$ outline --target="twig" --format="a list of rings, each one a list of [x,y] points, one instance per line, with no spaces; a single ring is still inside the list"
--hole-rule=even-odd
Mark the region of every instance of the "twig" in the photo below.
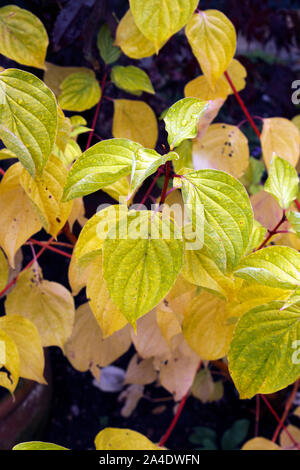
[[[94,115],[92,125],[92,129],[89,134],[87,143],[86,147],[86,151],[89,148],[93,137],[97,121],[99,114],[101,102],[102,102],[103,94],[107,78],[107,69],[106,71],[105,69],[104,74],[100,88],[101,88],[101,96],[97,104],[97,106]]]
[[[298,379],[294,384],[293,389],[290,396],[285,405],[285,409],[280,421],[274,433],[272,440],[274,442],[276,442],[279,433],[282,428],[287,417],[292,406],[300,384],[300,379]]]
[[[186,402],[187,398],[189,394],[189,389],[188,391],[184,396],[180,402],[179,406],[175,415],[169,427],[166,432],[162,437],[158,445],[162,448],[170,436],[180,416]]]
[[[263,248],[274,235],[278,233],[277,230],[286,220],[286,215],[285,210],[283,210],[283,214],[281,219],[277,224],[272,230],[269,230],[269,232],[267,236],[263,241],[261,244],[255,251],[257,251]]]

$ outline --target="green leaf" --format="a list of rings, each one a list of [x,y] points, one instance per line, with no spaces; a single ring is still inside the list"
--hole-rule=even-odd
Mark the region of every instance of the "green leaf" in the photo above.
[[[298,237],[300,236],[300,212],[290,211],[287,214],[287,218],[290,223],[292,227],[295,231]]]
[[[193,144],[192,140],[187,139],[183,141],[180,145],[176,147],[176,152],[179,156],[179,159],[173,163],[174,169],[177,174],[181,169],[185,168],[189,168],[193,169],[194,168],[193,164],[192,153]]]
[[[224,172],[216,170],[199,170],[188,173],[180,180],[187,180],[193,188],[195,204],[202,204],[204,208],[204,216],[207,223],[217,234],[223,245],[226,253],[227,263],[227,271],[231,271],[239,262],[247,248],[252,231],[253,225],[253,212],[247,192],[240,182],[230,175]]]
[[[218,446],[217,445],[217,435],[216,431],[210,428],[206,427],[199,426],[193,428],[193,432],[189,438],[189,441],[193,444],[199,445],[203,448],[209,450],[217,450]]]
[[[14,5],[8,5],[0,9],[0,53],[21,64],[44,69],[45,67],[45,58],[48,45],[48,36],[45,28],[40,19],[31,13],[31,12]]]
[[[29,152],[26,147],[19,138],[8,129],[2,125],[0,125],[0,138],[9,151],[13,152],[12,156],[6,156],[6,158],[18,158],[22,164],[27,170],[30,174],[35,174],[35,166],[31,156]]]
[[[18,143],[19,151],[19,157],[21,162],[34,178],[35,171],[41,173],[53,148],[56,136],[57,126],[57,107],[55,97],[49,88],[40,80],[32,74],[21,70],[13,69],[7,69],[0,73],[0,123],[18,138],[27,149],[31,156],[32,162],[25,150],[21,155],[21,147]]]
[[[130,211],[127,218],[122,218],[108,234],[103,245],[103,274],[112,300],[119,308],[128,321],[135,326],[136,320],[156,306],[169,291],[173,285],[181,269],[183,261],[183,243],[177,229],[171,220],[162,219],[161,214],[150,211]]]
[[[300,362],[297,356],[297,348],[299,348],[300,330],[300,305],[287,307],[285,310],[281,310],[284,305],[284,301],[275,301],[255,308],[243,315],[236,326],[229,353],[229,370],[242,399],[251,397],[258,393],[264,394],[273,393],[286,387],[299,378],[300,374]]]
[[[298,287],[297,287],[286,300],[283,307],[282,306],[281,310],[287,309],[286,308],[300,302],[300,288]]]
[[[83,153],[74,164],[69,173],[64,193],[64,200],[69,200],[89,194],[113,183],[123,176],[129,175],[131,172],[134,155],[137,150],[143,147],[139,144],[126,139],[119,139],[115,138],[99,142]]]
[[[266,191],[275,197],[279,204],[283,209],[287,209],[290,205],[294,199],[296,199],[298,192],[298,186],[299,180],[298,175],[296,170],[288,161],[281,158],[274,154],[271,163],[269,170],[269,176],[264,186],[265,191]]]
[[[13,450],[69,450],[69,449],[56,444],[46,442],[36,441],[32,441],[30,442],[26,442],[20,443],[16,445],[11,449]]]
[[[261,244],[265,237],[267,233],[267,229],[258,222],[258,221],[254,220],[254,223],[252,232],[246,252],[246,254],[250,254],[253,250],[258,248]]]
[[[62,109],[70,111],[82,112],[91,108],[97,104],[101,97],[101,89],[93,71],[90,71],[90,73],[82,72],[73,73],[67,76],[60,85],[62,91],[58,98],[58,102]]]
[[[197,134],[197,123],[206,110],[207,108],[207,101],[202,101],[196,98],[183,98],[170,107],[164,118],[165,123],[168,134],[168,140],[171,150],[175,147],[179,146],[185,139],[195,138]]]
[[[150,149],[140,148],[135,152],[134,157],[132,168],[131,184],[130,189],[130,196],[138,188],[146,178],[152,174],[162,165],[166,162],[170,160],[175,160],[179,157],[176,152],[169,152],[168,154],[162,155],[158,154],[155,150]]]
[[[300,284],[300,254],[295,249],[285,246],[271,246],[255,252],[254,252],[243,259],[237,267],[234,273],[235,277],[239,277],[246,280],[266,285],[272,287],[279,287],[285,289],[293,289]]]
[[[117,61],[121,55],[121,51],[119,47],[113,45],[114,42],[108,25],[107,24],[103,24],[100,29],[97,36],[97,46],[99,50],[100,55],[104,62],[108,65],[113,63]]]
[[[221,446],[222,450],[234,450],[242,444],[242,443],[247,437],[249,430],[250,422],[246,419],[242,419],[234,422],[231,428],[225,431],[222,437],[221,442]]]
[[[135,22],[138,28],[144,36],[150,40],[153,44],[157,53],[162,46],[168,39],[185,25],[191,17],[198,4],[198,0],[153,0],[145,5],[145,0],[130,0],[129,2],[131,11]]]
[[[155,94],[151,81],[146,72],[139,68],[134,66],[128,65],[130,66],[113,66],[111,73],[111,79],[114,84],[119,88],[129,93],[139,96],[144,92]]]

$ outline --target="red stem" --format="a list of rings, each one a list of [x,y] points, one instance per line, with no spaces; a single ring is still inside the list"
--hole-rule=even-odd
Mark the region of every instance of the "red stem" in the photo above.
[[[225,71],[224,74],[227,80],[233,91],[235,96],[243,111],[250,124],[258,137],[259,139],[261,135],[261,134],[259,130],[253,120],[244,102],[240,96],[233,83],[227,71]]]
[[[32,266],[32,265],[44,252],[52,242],[54,239],[54,237],[51,237],[41,249],[37,254],[36,257],[31,260],[20,272],[17,276],[10,281],[7,285],[0,293],[0,297],[6,293],[16,282],[19,276],[19,275]]]
[[[274,433],[272,440],[274,442],[276,442],[279,433],[282,428],[290,410],[292,406],[300,384],[300,379],[298,379],[294,384],[293,389],[289,398],[286,403],[285,409],[280,421]]]
[[[274,417],[279,424],[280,424],[284,431],[297,449],[300,450],[300,446],[288,430],[282,423],[280,418],[267,399],[264,395],[261,395],[261,397]]]
[[[270,230],[268,235],[258,248],[254,251],[257,251],[263,248],[268,242],[272,237],[273,236],[277,233],[278,233],[277,230],[285,221],[286,220],[286,216],[285,211],[283,211],[283,215],[281,219],[278,223],[274,228],[275,229]]]
[[[154,178],[152,182],[142,199],[137,209],[138,210],[140,209],[141,205],[143,205],[146,201],[150,195],[158,179],[162,172],[160,169],[159,169]]]
[[[104,74],[100,88],[101,88],[101,96],[97,104],[92,124],[92,129],[89,134],[87,143],[86,147],[86,151],[89,148],[93,137],[97,121],[99,115],[100,107],[102,100],[104,90],[107,78],[107,70],[105,70]]]
[[[29,241],[32,243],[43,247],[46,243],[47,247],[46,245],[47,250],[49,250],[55,252],[64,256],[70,259],[72,258],[72,255],[61,250],[52,246],[47,244],[48,243],[37,241],[39,240],[30,239]]]
[[[254,433],[256,438],[258,436],[259,428],[260,410],[260,394],[257,394],[256,397],[256,407],[255,424],[255,431]]]
[[[0,174],[4,176],[5,175],[5,171],[1,168],[0,169]]]
[[[187,398],[189,394],[189,390],[185,395],[180,402],[179,406],[175,415],[167,431],[162,437],[158,445],[162,448],[170,436],[180,416],[186,402]]]

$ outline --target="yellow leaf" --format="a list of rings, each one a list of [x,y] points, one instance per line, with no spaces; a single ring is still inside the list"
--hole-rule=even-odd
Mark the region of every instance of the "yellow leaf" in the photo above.
[[[236,34],[234,26],[228,18],[221,12],[217,10],[207,10],[194,14],[188,23],[185,31],[193,52],[197,59],[201,67],[203,73],[206,77],[211,88],[214,89],[216,82],[226,70],[233,58],[236,48]]]
[[[131,58],[135,59],[139,59],[150,56],[155,54],[155,49],[153,45],[140,31],[137,27],[135,23],[130,8],[123,17],[118,25],[116,32],[116,37],[115,44],[119,46],[122,50],[124,54]]]
[[[270,440],[263,437],[256,437],[252,439],[251,439],[244,444],[241,450],[268,450],[266,451],[273,450],[281,450],[279,446]]]
[[[88,303],[85,303],[76,310],[75,316],[75,320],[72,334],[65,346],[65,353],[74,368],[82,372],[90,370],[96,379],[98,380],[100,376],[100,368],[105,367],[113,362],[125,353],[129,348],[131,343],[129,330],[128,326],[117,332],[104,340],[101,329],[97,321],[90,308]]]
[[[15,343],[18,350],[20,362],[20,369],[19,373],[21,377],[44,384],[46,383],[43,375],[44,371],[44,353],[38,332],[35,326],[31,321],[20,315],[6,315],[0,318],[0,330],[5,332]]]
[[[94,314],[96,319],[100,326],[103,334],[103,339],[111,335],[115,332],[123,328],[128,322],[117,307],[112,301],[109,295],[102,271],[102,257],[100,256],[93,261],[92,266],[87,283],[87,297],[89,300],[90,307]]]
[[[74,223],[77,221],[83,227],[87,221],[88,220],[85,216],[85,208],[83,198],[77,198],[72,201],[73,202],[72,207],[70,213],[68,217],[68,221],[71,232],[72,231]]]
[[[141,101],[137,101],[122,99],[114,100],[113,135],[116,138],[127,138],[142,145],[147,148],[154,148],[156,144],[158,136],[158,129],[156,117],[149,105]]]
[[[137,353],[131,359],[128,365],[126,372],[125,383],[127,384],[131,384],[144,385],[149,384],[155,381],[157,377],[157,373],[153,366],[153,362],[152,358],[146,359],[140,359]]]
[[[154,366],[159,369],[160,374],[159,376],[160,382],[164,388],[165,388],[174,396],[174,400],[177,401],[181,400],[188,391],[192,385],[200,362],[200,358],[196,352],[192,350],[182,334],[178,334],[173,340],[172,350],[165,355],[157,357],[154,363]]]
[[[129,0],[130,8],[136,24],[138,28],[146,38],[148,38],[153,44],[157,53],[162,46],[169,38],[183,27],[188,21],[196,8],[198,4],[198,0],[153,0],[146,5],[145,4],[145,0]]]
[[[0,329],[0,387],[4,387],[13,393],[18,383],[20,367],[19,354],[17,347],[13,339],[4,331]],[[4,370],[1,368],[5,368]]]
[[[45,58],[49,40],[45,27],[39,19],[29,11],[14,5],[8,5],[0,9],[0,53],[21,64],[44,69],[45,67]]]
[[[19,178],[23,168],[20,163],[16,163],[8,169],[0,184],[0,212],[1,216],[0,239],[0,245],[7,255],[10,265],[14,268],[14,256],[17,251],[32,235],[41,230],[42,226],[36,213],[27,195],[19,183]]]
[[[195,352],[204,360],[214,360],[222,358],[226,355],[232,336],[235,324],[228,322],[229,313],[226,309],[226,301],[223,300],[207,292],[203,291],[189,303],[186,308],[183,324],[183,334],[188,343]]]
[[[140,356],[145,359],[154,357],[155,356],[162,356],[169,353],[170,349],[168,345],[161,332],[156,320],[156,312],[157,311],[153,310],[137,320],[137,331],[135,335],[132,330],[132,340],[137,351]]]
[[[58,107],[58,122],[57,133],[55,143],[58,148],[63,152],[64,152],[69,141],[71,135],[72,129],[72,125],[70,119],[66,117],[65,116],[62,110]]]
[[[52,154],[48,160],[42,175],[38,175],[33,179],[24,168],[20,176],[20,182],[23,188],[26,192],[36,210],[38,215],[45,230],[50,234],[55,237],[65,224],[69,216],[72,206],[72,202],[61,202],[63,191],[67,177],[68,171],[60,160]]]
[[[298,163],[300,152],[300,134],[297,126],[287,119],[283,118],[268,118],[263,120],[263,127],[261,137],[261,141],[263,156],[267,168],[269,168],[273,153],[274,152],[280,157],[286,160],[295,167]]]
[[[43,346],[47,346],[56,345],[62,348],[71,334],[74,320],[74,302],[71,293],[63,286],[55,282],[51,282],[42,279],[38,268],[34,266],[20,274],[13,290],[7,296],[5,306],[7,314],[20,314],[34,323],[39,333],[41,340]]]
[[[200,119],[197,126],[197,135],[195,141],[195,142],[199,142],[205,134],[211,123],[216,117],[218,114],[225,101],[226,100],[222,98],[219,98],[209,101],[206,111]],[[192,151],[193,149],[193,140],[192,142]]]
[[[5,256],[2,250],[0,248],[0,292],[5,288],[8,283],[9,275],[9,269],[7,261]]]
[[[166,301],[163,301],[156,309],[156,317],[157,323],[164,338],[167,342],[171,348],[172,342],[172,338],[178,334],[182,332],[180,317],[174,313],[172,309],[165,304]]]
[[[89,72],[77,72],[67,76],[60,85],[61,93],[58,98],[58,102],[62,109],[70,111],[75,111],[80,112],[91,108],[97,104],[101,97],[101,89],[98,80],[97,80],[94,72],[90,70]]]
[[[106,428],[97,434],[95,441],[96,450],[106,450],[110,451],[115,450],[161,450],[161,448],[154,444],[144,436],[138,432],[127,429],[110,428]]]
[[[126,198],[128,195],[130,191],[130,178],[127,176],[123,176],[125,177],[122,177],[117,181],[101,189],[110,196],[117,201],[119,201],[120,197]]]
[[[194,168],[198,170],[210,168],[224,171],[237,178],[241,177],[247,169],[249,162],[249,152],[248,141],[244,134],[235,126],[221,123],[217,123],[209,126],[204,136],[200,139],[196,138],[193,142],[193,158]]]
[[[205,101],[219,99],[226,99],[228,95],[234,93],[225,76],[223,75],[216,81],[214,90],[212,89],[205,75],[200,75],[186,84],[184,91],[186,97],[196,97]],[[246,84],[245,79],[247,75],[247,72],[243,65],[237,60],[233,59],[229,65],[227,71],[237,91],[244,89]]]
[[[283,430],[280,435],[280,439],[279,439],[281,447],[286,450],[297,450],[294,443],[292,441],[286,432]],[[300,444],[300,428],[293,425],[288,425],[286,428],[287,430],[294,439],[296,442]]]
[[[85,287],[87,283],[92,266],[91,263],[83,266],[79,265],[76,257],[73,253],[69,266],[68,273],[68,280],[72,290],[73,295],[75,296],[79,293],[81,289]]]
[[[69,75],[80,72],[89,73],[93,76],[93,71],[85,67],[68,67],[60,66],[47,62],[45,62],[46,68],[44,75],[44,82],[54,93],[57,97],[60,95],[61,91],[60,85]]]

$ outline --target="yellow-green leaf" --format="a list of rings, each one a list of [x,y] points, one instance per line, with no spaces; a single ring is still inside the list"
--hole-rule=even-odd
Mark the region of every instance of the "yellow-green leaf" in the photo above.
[[[207,102],[194,98],[183,98],[171,106],[164,117],[167,133],[168,131],[168,142],[171,149],[180,145],[184,140],[196,137],[197,133],[197,125],[201,117],[207,109]]]
[[[117,223],[116,230],[113,228],[106,238],[103,245],[103,274],[112,300],[119,308],[128,321],[135,325],[137,319],[155,307],[172,287],[181,269],[183,260],[183,243],[178,236],[178,231],[171,220],[167,221],[161,218],[160,214],[149,211],[133,211],[128,213],[127,218],[123,218]]]
[[[61,84],[64,80],[66,78],[70,75],[76,73],[82,73],[91,74],[91,76],[94,76],[94,72],[90,69],[85,67],[70,67],[60,66],[46,61],[46,69],[44,75],[44,83],[52,90],[56,97],[60,96],[61,90]]]
[[[95,444],[96,450],[104,450],[108,451],[119,450],[161,450],[161,448],[154,444],[148,439],[144,436],[138,432],[127,429],[109,428],[105,428],[97,434],[95,440]]]
[[[253,212],[247,192],[241,183],[230,175],[224,172],[216,170],[198,170],[184,175],[184,178],[191,183],[197,196],[199,203],[203,205],[205,219],[208,225],[215,231],[222,242],[225,249],[227,261],[227,270],[231,271],[233,267],[237,265],[247,248],[252,231],[253,225]]]
[[[20,161],[33,177],[35,172],[41,173],[52,150],[55,141],[57,129],[57,106],[55,98],[50,89],[40,80],[32,74],[21,70],[13,69],[7,69],[0,73],[0,102],[1,104],[0,123],[4,126],[18,138],[27,149],[30,155],[31,159],[27,156],[21,159],[19,154]]]
[[[7,158],[18,158],[20,162],[22,162],[23,166],[28,169],[31,174],[34,174],[35,170],[34,164],[31,157],[30,153],[26,147],[19,138],[8,129],[4,126],[0,124],[0,139],[7,148],[3,150],[1,148],[2,157]]]
[[[118,45],[127,56],[134,59],[139,59],[150,56],[155,54],[155,49],[151,41],[146,38],[141,32],[136,25],[130,9],[129,9],[123,17],[117,27],[115,44]]]
[[[76,72],[66,77],[60,85],[61,93],[59,96],[58,101],[61,108],[70,111],[75,111],[79,112],[87,110],[96,105],[100,99],[101,95],[101,91],[100,86],[92,70],[90,73],[82,72]]]
[[[297,126],[287,119],[283,118],[267,118],[263,120],[263,127],[261,137],[261,141],[263,156],[267,168],[269,168],[273,154],[274,153],[283,159],[288,161],[292,166],[296,167],[299,159],[300,151],[300,134]]]
[[[229,367],[230,373],[239,392],[241,398],[250,398],[258,393],[266,394],[276,392],[286,387],[299,378],[300,374],[300,362],[297,357],[297,348],[299,348],[300,328],[300,311],[299,306],[292,306],[282,311],[283,301],[275,301],[268,304],[262,305],[251,310],[241,317],[235,329],[229,352]]]
[[[231,22],[221,11],[215,10],[206,10],[194,14],[186,26],[186,34],[192,50],[200,65],[203,73],[207,79],[210,87],[214,90],[217,81],[227,69],[231,62],[235,53],[236,47],[236,34],[234,26]]]
[[[0,330],[3,331],[12,338],[16,345],[19,353],[20,367],[19,373],[21,377],[41,383],[45,384],[46,382],[43,375],[44,373],[44,353],[38,332],[34,324],[26,318],[18,314],[14,315],[5,315],[0,318]]]
[[[13,339],[4,331],[0,328],[0,387],[3,387],[7,389],[12,393],[15,389],[18,383],[19,377],[20,364],[19,353],[16,345]]]
[[[111,79],[114,84],[119,88],[140,97],[143,91],[151,94],[155,94],[151,81],[149,77],[145,71],[138,67],[129,65],[130,66],[113,66],[111,73]]]
[[[45,58],[49,40],[46,30],[44,26],[37,16],[33,15],[29,10],[22,9],[15,5],[8,5],[0,9],[0,53],[21,64],[44,69],[45,67]]]
[[[36,213],[32,206],[30,200],[21,186],[19,182],[20,173],[23,171],[21,163],[16,163],[8,169],[0,184],[0,212],[1,216],[0,237],[0,245],[7,255],[10,265],[14,268],[14,256],[17,251],[32,235],[41,230],[42,226]]]
[[[43,347],[44,346],[56,345],[62,348],[71,334],[74,320],[74,301],[72,295],[65,287],[60,284],[42,279],[38,267],[34,266],[20,274],[13,290],[7,296],[5,306],[7,315],[16,314],[20,314],[34,323],[39,333]]]
[[[124,205],[111,205],[99,211],[95,215],[90,218],[81,231],[73,252],[79,266],[82,266],[87,264],[100,254],[102,249],[103,243],[108,231],[116,224],[120,217],[126,216],[127,212],[127,207]]]
[[[112,130],[113,136],[117,138],[126,138],[139,143],[145,147],[150,148],[154,148],[157,142],[158,134],[158,126],[156,117],[151,107],[146,103],[142,101],[137,101],[122,99],[115,99],[114,104],[113,129]]]
[[[253,450],[257,451],[258,450],[264,450],[268,451],[273,450],[281,450],[279,446],[275,443],[270,440],[263,437],[256,437],[252,439],[251,439],[244,444],[241,450],[245,450],[249,451]]]
[[[34,206],[45,230],[50,234],[55,237],[65,224],[69,216],[72,206],[72,201],[61,202],[63,191],[67,177],[68,171],[60,160],[52,154],[45,167],[43,174],[33,179],[24,168],[20,176],[20,182]]]
[[[29,450],[31,451],[36,450],[47,450],[51,451],[56,450],[70,450],[65,447],[63,447],[59,445],[51,443],[38,441],[31,441],[27,442],[19,443],[12,448],[12,450],[22,450],[20,451]]]
[[[290,223],[292,227],[295,231],[298,237],[300,237],[300,213],[295,211],[289,211],[287,214],[287,218]]]
[[[293,289],[300,284],[300,254],[295,249],[285,246],[271,246],[255,252],[245,257],[239,264],[234,272],[235,276],[249,281],[256,282],[272,287],[279,287],[285,289]]]
[[[295,168],[287,161],[281,158],[274,154],[272,158],[269,170],[269,175],[267,180],[264,186],[264,190],[271,194],[275,197],[279,204],[283,209],[288,209],[294,199],[295,200],[297,198],[299,181],[298,174]]]
[[[208,168],[225,171],[237,178],[241,177],[247,168],[249,163],[249,153],[248,140],[237,126],[220,123],[216,123],[209,126],[204,136],[200,139],[196,138],[193,142],[193,147],[192,151],[194,168],[197,170]]]
[[[106,284],[103,277],[102,268],[102,260],[100,256],[94,260],[88,279],[86,292],[90,307],[95,316],[96,319],[100,326],[103,333],[103,339],[111,335],[116,331],[120,330],[128,323],[127,321],[118,308],[112,301],[109,296]]]
[[[188,21],[191,17],[198,4],[198,0],[153,0],[145,6],[145,0],[129,0],[130,8],[136,24],[138,28],[146,38],[150,40],[154,46],[157,54],[162,46],[170,37],[181,29]]]

